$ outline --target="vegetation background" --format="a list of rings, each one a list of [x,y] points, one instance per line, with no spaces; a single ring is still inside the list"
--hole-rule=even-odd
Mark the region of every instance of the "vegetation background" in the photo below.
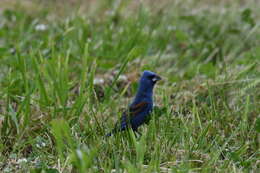
[[[119,0],[99,1],[55,0],[0,0],[0,7],[0,172],[44,172],[48,173],[61,172],[260,172],[260,27],[260,1],[256,0],[198,0],[145,0],[141,1]],[[104,139],[104,134],[112,129],[115,122],[129,103],[136,92],[138,79],[144,69],[155,71],[165,79],[155,89],[155,99],[157,106],[149,124],[140,129],[142,135],[137,137],[130,132]]]

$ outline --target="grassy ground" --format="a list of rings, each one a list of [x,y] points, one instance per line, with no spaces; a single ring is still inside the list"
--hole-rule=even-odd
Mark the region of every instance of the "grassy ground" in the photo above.
[[[93,1],[79,4],[74,1],[69,2],[29,1],[22,1],[18,4],[10,1],[1,1],[0,16],[0,172],[149,172],[260,172],[260,21],[259,1],[251,1],[247,3],[243,1],[195,1],[156,1],[139,3],[139,1],[106,1],[99,3]],[[165,79],[155,88],[155,101],[158,106],[149,124],[140,129],[142,136],[135,137],[131,132],[104,139],[104,134],[110,131],[123,110],[130,102],[136,91],[138,78],[144,69],[155,71]]]

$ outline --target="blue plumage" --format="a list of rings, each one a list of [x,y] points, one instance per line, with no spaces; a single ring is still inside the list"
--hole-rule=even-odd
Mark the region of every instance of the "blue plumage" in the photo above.
[[[112,133],[117,133],[115,132],[123,131],[130,127],[135,131],[137,131],[138,127],[144,123],[147,118],[150,114],[153,108],[153,88],[157,81],[161,80],[161,77],[154,73],[155,72],[148,71],[144,71],[140,79],[137,93],[133,101],[129,106],[127,110],[123,114],[121,118],[117,123],[115,127],[112,132],[106,135],[107,136],[111,136]]]

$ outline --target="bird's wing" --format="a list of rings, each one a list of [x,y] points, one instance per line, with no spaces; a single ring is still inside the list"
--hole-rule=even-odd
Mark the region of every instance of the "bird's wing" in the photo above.
[[[144,102],[144,101],[137,104],[134,104],[130,105],[128,109],[124,112],[123,113],[123,114],[120,121],[116,123],[116,127],[114,131],[121,130],[122,130],[126,129],[130,122],[135,116],[139,115],[139,113],[143,112],[147,107],[149,104],[148,102]]]
[[[130,119],[134,117],[140,113],[140,112],[144,111],[147,107],[149,103],[144,101],[137,104],[133,105],[130,106],[128,112],[125,113],[128,114]]]

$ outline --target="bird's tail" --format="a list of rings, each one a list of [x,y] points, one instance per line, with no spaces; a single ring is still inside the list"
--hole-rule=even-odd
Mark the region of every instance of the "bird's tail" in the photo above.
[[[108,133],[104,136],[107,137],[108,137],[112,136],[112,132]]]
[[[117,133],[118,131],[115,127],[113,130],[105,135],[105,137],[109,137],[112,136],[112,135]]]

